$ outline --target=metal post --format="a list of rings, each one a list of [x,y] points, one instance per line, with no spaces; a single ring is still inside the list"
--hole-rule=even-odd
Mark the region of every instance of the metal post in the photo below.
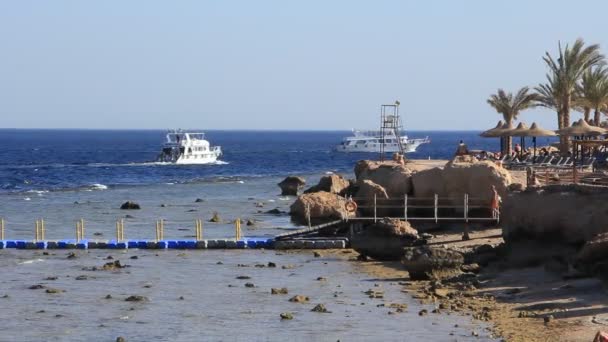
[[[374,194],[374,223],[378,222],[377,221],[377,194]]]
[[[438,220],[438,196],[436,193],[434,196],[434,215],[435,221],[437,224]]]
[[[85,239],[85,224],[84,219],[81,218],[80,221],[80,237],[81,239]]]
[[[5,222],[3,218],[1,218],[0,221],[0,240],[5,240]]]
[[[407,222],[408,218],[408,197],[407,193],[404,197],[404,218]]]
[[[116,222],[116,241],[119,242],[120,240],[120,224],[118,220]],[[78,223],[77,224],[78,226]]]
[[[39,234],[39,220],[36,220],[35,223],[35,240],[37,243],[39,236],[38,236]]]
[[[469,196],[468,194],[464,194],[464,216],[465,222],[468,222],[468,218],[469,204]]]
[[[45,226],[44,219],[41,219],[40,236],[41,240],[44,241],[45,239]]]

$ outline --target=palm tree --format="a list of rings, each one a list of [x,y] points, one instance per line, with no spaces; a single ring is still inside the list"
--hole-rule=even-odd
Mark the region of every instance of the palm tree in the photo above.
[[[500,115],[501,113],[506,124],[513,124],[513,121],[516,120],[521,111],[537,106],[538,95],[533,93],[529,93],[529,87],[522,87],[515,95],[506,92],[502,89],[498,89],[497,93],[491,95],[486,102],[495,109]],[[512,141],[511,137],[506,137],[506,143],[503,145],[505,150],[501,151],[504,155],[512,150]]]
[[[608,104],[608,70],[601,66],[589,69],[582,75],[581,82],[579,86],[579,91],[581,95],[581,102],[587,107],[594,110],[594,119],[593,121],[595,125],[599,126],[601,117],[601,112]]]
[[[563,50],[561,44],[558,43],[558,58],[554,59],[547,51],[543,58],[549,69],[548,79],[553,80],[554,85],[559,87],[553,91],[560,97],[559,103],[560,107],[558,111],[560,129],[570,125],[570,111],[578,83],[585,71],[594,66],[600,65],[604,63],[604,57],[599,51],[599,45],[595,44],[585,47],[584,41],[579,37],[571,47],[567,44]],[[561,137],[561,142],[562,152],[566,153],[568,146],[568,142],[567,137]]]
[[[559,80],[554,77],[547,75],[547,83],[543,84],[539,84],[535,89],[537,93],[537,97],[538,105],[547,108],[554,110],[557,114],[558,128],[560,129],[564,128],[564,124],[563,117],[561,114],[562,104],[562,98],[559,92],[561,87],[559,84]]]

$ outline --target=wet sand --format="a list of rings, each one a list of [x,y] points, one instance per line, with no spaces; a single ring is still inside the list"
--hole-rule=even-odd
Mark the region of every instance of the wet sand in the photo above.
[[[432,314],[433,306],[419,303],[401,290],[402,273],[391,279],[376,277],[361,271],[359,263],[349,261],[356,254],[349,251],[319,251],[320,256],[315,257],[312,251],[290,253],[258,250],[204,251],[159,251],[137,250],[113,251],[46,251],[0,250],[0,265],[4,271],[0,283],[0,314],[3,318],[0,331],[3,340],[52,341],[113,341],[120,335],[128,341],[260,340],[325,341],[362,341],[491,340],[485,324],[463,316],[447,316]],[[103,270],[102,265],[117,261],[130,267]],[[309,300],[303,303],[289,302],[294,295],[308,296]],[[311,312],[317,304],[323,304],[331,313]],[[288,288],[288,294],[272,295],[271,288]],[[292,313],[293,320],[281,320],[280,313]],[[418,315],[424,308],[430,313],[425,316]],[[379,298],[369,298],[368,289]]]

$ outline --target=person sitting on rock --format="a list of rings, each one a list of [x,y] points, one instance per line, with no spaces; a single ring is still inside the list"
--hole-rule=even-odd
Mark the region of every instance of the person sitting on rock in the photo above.
[[[460,140],[455,156],[460,156],[469,155],[469,151],[467,145],[462,141],[464,140]]]

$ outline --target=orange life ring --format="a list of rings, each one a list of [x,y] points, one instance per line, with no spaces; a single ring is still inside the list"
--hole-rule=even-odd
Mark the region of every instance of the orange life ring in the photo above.
[[[345,204],[345,208],[348,212],[352,213],[356,212],[357,208],[357,206],[356,202],[352,200],[348,200]]]

